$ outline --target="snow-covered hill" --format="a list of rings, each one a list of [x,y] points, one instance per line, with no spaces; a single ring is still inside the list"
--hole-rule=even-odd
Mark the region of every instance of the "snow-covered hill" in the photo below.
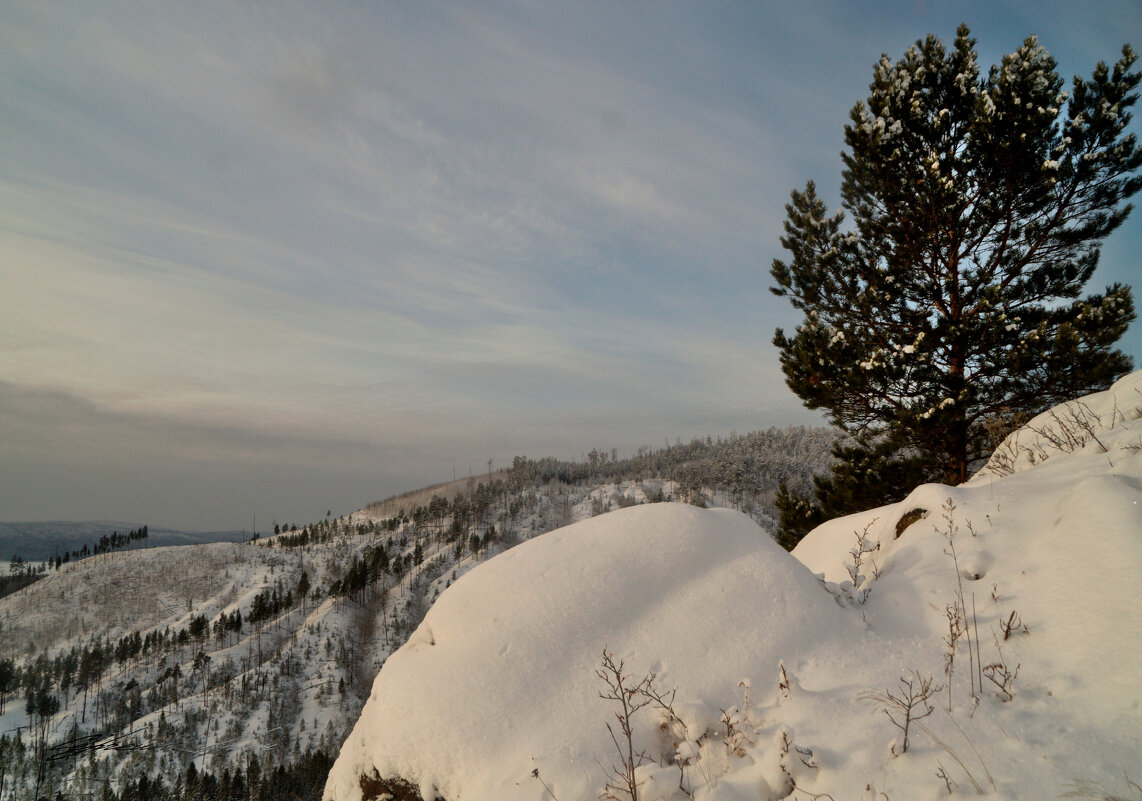
[[[739,513],[666,504],[625,509],[543,535],[477,567],[444,592],[407,644],[388,660],[331,774],[324,796],[331,801],[384,798],[386,792],[456,801],[629,798],[632,784],[643,801],[805,798],[936,799],[954,795],[1014,798],[1137,796],[1142,774],[1142,623],[1134,584],[1142,571],[1142,377],[1139,371],[1107,391],[1050,411],[1012,435],[982,472],[960,488],[925,484],[900,503],[823,524],[788,555],[760,528]]]
[[[181,781],[225,781],[241,769],[249,796],[317,798],[330,762],[365,704],[371,682],[384,660],[406,641],[435,599],[468,570],[544,532],[618,508],[678,497],[709,505],[736,506],[765,521],[770,497],[781,479],[807,483],[812,470],[826,464],[833,433],[795,427],[672,446],[623,461],[594,451],[581,463],[518,458],[509,469],[391,499],[340,519],[327,519],[252,542],[114,550],[49,568],[38,582],[0,599],[0,801],[27,801],[36,795],[116,798],[153,797],[159,780],[171,791]]]

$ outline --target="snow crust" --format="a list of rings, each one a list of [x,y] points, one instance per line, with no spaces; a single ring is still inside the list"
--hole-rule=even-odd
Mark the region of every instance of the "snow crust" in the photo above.
[[[634,750],[646,753],[638,773],[640,799],[720,801],[798,797],[938,799],[950,794],[1003,798],[1047,798],[1084,787],[1126,793],[1125,778],[1142,779],[1142,625],[1135,588],[1142,566],[1142,371],[1083,401],[1090,436],[1069,442],[1044,426],[1070,419],[1066,407],[1036,419],[1014,435],[1014,459],[990,466],[963,486],[921,485],[905,501],[823,524],[788,555],[757,525],[739,513],[663,503],[620,510],[538,537],[475,568],[442,594],[409,642],[389,658],[375,681],[370,699],[331,773],[324,797],[333,801],[361,799],[361,776],[400,777],[416,785],[425,799],[586,799],[598,797],[620,757],[606,729],[618,709],[595,674],[606,647],[635,681],[652,672],[659,691],[676,690],[672,716],[648,706],[633,718]],[[903,693],[900,680],[922,677],[944,686],[927,701],[933,712],[911,728],[909,750],[877,697]],[[950,650],[947,609],[962,597],[972,647],[961,637]]]

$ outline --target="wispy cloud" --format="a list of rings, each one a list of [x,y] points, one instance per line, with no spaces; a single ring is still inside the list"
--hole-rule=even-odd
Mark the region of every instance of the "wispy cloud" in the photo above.
[[[73,489],[75,514],[126,517],[156,491],[185,517],[153,523],[218,525],[241,504],[322,506],[326,496],[358,494],[361,504],[494,458],[615,446],[625,450],[669,438],[814,420],[783,387],[769,338],[794,316],[765,292],[789,190],[811,179],[835,197],[846,110],[863,94],[880,51],[896,54],[929,30],[950,38],[961,15],[976,28],[985,61],[1013,47],[1035,25],[1066,71],[1090,72],[1089,54],[1109,60],[1142,26],[1131,2],[1105,2],[1079,26],[1064,3],[996,9],[902,2],[882,13],[838,1],[806,5],[550,3],[182,5],[15,2],[0,11],[0,390],[5,393],[0,516],[57,517],[55,480]],[[203,489],[208,472],[231,477],[195,504],[177,501],[179,480]],[[224,489],[254,467],[291,489],[283,495],[268,478],[236,499]],[[1129,245],[1107,249],[1106,281],[1130,276]],[[132,454],[169,479],[132,492]],[[119,455],[94,488],[82,476],[101,450]],[[1134,219],[1117,237],[1136,245],[1142,229]]]

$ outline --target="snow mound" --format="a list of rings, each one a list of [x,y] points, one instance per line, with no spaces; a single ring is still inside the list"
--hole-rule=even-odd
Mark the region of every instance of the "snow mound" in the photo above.
[[[411,640],[384,664],[362,715],[331,772],[324,797],[333,801],[378,797],[378,779],[407,781],[427,800],[596,799],[625,761],[607,729],[626,747],[613,701],[598,673],[605,648],[622,662],[628,688],[651,673],[662,704],[651,703],[630,719],[639,795],[645,801],[775,799],[828,793],[833,798],[945,799],[950,791],[993,798],[1046,798],[1101,783],[1107,793],[1128,791],[1126,775],[1138,782],[1137,756],[1142,750],[1142,622],[1133,588],[1142,563],[1142,372],[1083,402],[1100,420],[1089,439],[1070,444],[1042,431],[1043,422],[1066,418],[1068,404],[1012,436],[1034,454],[1012,470],[987,470],[960,487],[921,485],[902,503],[828,522],[787,555],[749,519],[734,512],[667,504],[629,508],[541,536],[479,566],[442,595]],[[905,735],[893,702],[929,679],[932,693],[913,710],[924,714]]]
[[[610,513],[533,539],[471,571],[440,597],[408,644],[389,659],[374,684],[373,692],[330,777],[326,798],[344,800],[361,798],[359,777],[375,770],[383,777],[401,777],[419,787],[424,798],[536,799],[545,790],[530,774],[537,768],[559,798],[592,798],[602,785],[598,762],[612,763],[605,723],[613,720],[613,705],[598,697],[603,685],[595,675],[606,647],[638,678],[654,671],[658,686],[677,689],[694,731],[717,727],[722,708],[742,701],[741,679],[753,676],[776,677],[782,659],[797,654],[829,655],[818,644],[857,636],[857,621],[845,619],[814,577],[745,515],[727,510],[704,510],[680,504],[655,504]],[[658,723],[648,712],[638,738],[651,740]]]

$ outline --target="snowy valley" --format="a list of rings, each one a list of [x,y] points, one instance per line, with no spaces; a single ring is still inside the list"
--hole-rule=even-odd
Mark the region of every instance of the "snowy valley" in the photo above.
[[[1142,67],[1142,0],[1020,3],[212,2],[167,3],[0,1],[0,559],[0,801],[1042,801],[1142,801],[1142,336],[1136,298],[1142,242]]]
[[[594,450],[579,462],[517,458],[511,468],[373,504],[352,515],[300,526],[280,525],[280,533],[251,542],[132,548],[69,562],[0,603],[0,800],[59,794],[66,798],[216,797],[319,797],[331,762],[360,712],[381,664],[410,637],[435,599],[470,569],[544,532],[625,506],[672,499],[743,509],[767,523],[778,481],[801,484],[827,465],[834,432],[822,429],[790,428],[644,450],[628,460]]]

